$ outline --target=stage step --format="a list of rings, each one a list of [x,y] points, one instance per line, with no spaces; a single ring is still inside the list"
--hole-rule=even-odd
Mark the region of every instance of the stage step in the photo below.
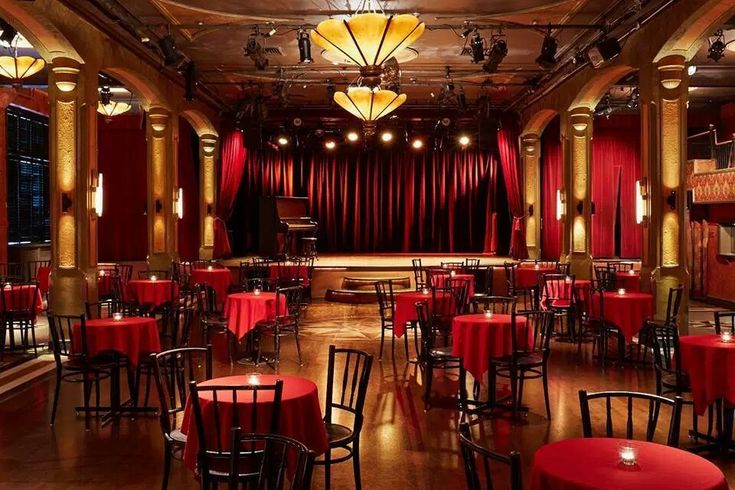
[[[411,282],[410,277],[343,277],[340,289],[326,289],[325,298],[328,301],[353,304],[364,304],[377,302],[374,283],[378,281],[382,281],[393,280],[393,292],[398,292],[411,289]]]

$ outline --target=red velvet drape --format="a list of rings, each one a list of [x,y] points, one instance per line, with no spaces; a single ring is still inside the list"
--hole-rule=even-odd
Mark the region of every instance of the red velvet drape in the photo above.
[[[563,188],[563,163],[559,130],[558,117],[555,122],[549,123],[542,136],[541,149],[542,158],[541,163],[541,174],[542,188],[541,192],[542,210],[542,224],[541,249],[542,257],[548,259],[557,259],[561,256],[563,225],[562,221],[556,221],[556,196],[557,190]]]
[[[194,130],[185,119],[179,118],[178,154],[178,183],[183,192],[183,206],[184,210],[183,217],[178,223],[178,247],[179,255],[182,260],[193,260],[198,258],[200,241],[199,212],[199,202],[198,147],[194,146],[199,142]]]
[[[104,176],[104,212],[98,223],[98,258],[100,262],[111,262],[133,260],[145,260],[147,253],[147,218],[145,213],[147,190],[147,147],[144,123],[141,115],[120,115],[107,122],[101,116],[98,121],[98,162],[99,170]]]
[[[231,257],[231,247],[225,226],[225,222],[229,219],[232,214],[245,167],[245,160],[247,153],[243,145],[243,135],[239,130],[232,128],[225,130],[221,142],[220,172],[219,179],[219,189],[217,207],[217,214],[218,218],[215,222],[215,233],[214,258]]]
[[[498,149],[507,191],[510,211],[513,217],[510,247],[510,255],[516,259],[523,259],[528,257],[525,241],[525,232],[523,220],[525,215],[522,187],[523,185],[518,146],[518,136],[515,131],[504,126],[498,132]]]

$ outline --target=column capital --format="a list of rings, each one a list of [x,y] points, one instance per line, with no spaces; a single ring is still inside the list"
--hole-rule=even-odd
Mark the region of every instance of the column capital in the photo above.
[[[78,85],[81,67],[80,63],[74,59],[62,57],[59,57],[54,59],[51,65],[51,69],[55,86],[61,93],[68,93],[74,91]]]
[[[686,59],[680,55],[670,55],[659,60],[656,65],[659,75],[659,81],[663,88],[671,90],[679,88],[686,75]]]
[[[147,114],[147,120],[148,124],[153,131],[156,134],[165,132],[168,126],[171,115],[171,112],[162,107],[152,107]]]
[[[200,136],[200,142],[202,150],[205,154],[210,155],[214,153],[216,146],[218,142],[218,136],[213,134],[204,134]]]
[[[569,111],[569,121],[572,127],[575,132],[584,133],[590,128],[592,122],[593,116],[592,110],[587,107],[578,107]]]

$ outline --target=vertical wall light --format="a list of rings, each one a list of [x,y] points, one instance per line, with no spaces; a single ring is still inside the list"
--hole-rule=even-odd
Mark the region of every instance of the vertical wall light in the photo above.
[[[557,189],[556,194],[556,220],[559,221],[566,215],[566,208],[563,194],[561,189]]]
[[[645,180],[636,181],[635,187],[636,195],[636,223],[639,224],[643,223],[647,218],[648,213],[646,209],[647,191],[646,187],[647,187]]]
[[[183,189],[179,187],[174,196],[175,206],[175,212],[178,219],[183,219],[184,210],[183,205]]]
[[[96,185],[92,189],[93,195],[94,211],[97,216],[101,217],[103,213],[104,200],[103,181],[103,176],[102,172],[97,174]]]

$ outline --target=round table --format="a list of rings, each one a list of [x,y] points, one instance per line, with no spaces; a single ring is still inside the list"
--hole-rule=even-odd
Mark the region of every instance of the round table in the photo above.
[[[198,386],[227,386],[257,384],[274,384],[279,379],[283,381],[283,386],[278,433],[301,442],[318,455],[323,454],[328,448],[328,440],[320,408],[317,387],[312,381],[297,376],[250,374],[249,375],[231,376],[204,381]],[[198,448],[198,438],[190,401],[188,401],[184,413],[181,430],[187,437],[183,457],[186,467],[195,470]],[[200,393],[199,400],[205,425],[205,433],[214,436],[214,405],[211,392]],[[273,402],[272,393],[261,392],[258,397],[258,419],[264,422],[269,420]],[[238,397],[237,408],[240,421],[249,421],[253,403],[251,395],[243,394],[243,398]],[[218,397],[219,409],[219,417],[223,424],[231,419],[233,404],[229,396]],[[230,439],[230,427],[225,430],[227,437],[224,442],[225,449],[229,447]],[[258,432],[268,432],[268,427],[257,427]],[[243,427],[244,432],[253,432],[249,427]],[[215,440],[208,441],[209,447],[213,447]]]
[[[210,269],[192,269],[190,276],[190,284],[206,284],[212,287],[215,292],[218,304],[222,304],[226,297],[231,283],[231,274],[229,269],[225,268],[214,268]]]
[[[623,288],[629,291],[633,291],[635,292],[640,291],[640,273],[636,272],[632,274],[629,272],[617,272],[615,275],[615,283],[617,288]]]
[[[623,295],[616,292],[604,292],[604,314],[605,320],[617,326],[625,337],[626,341],[630,342],[634,336],[639,332],[643,325],[645,320],[649,319],[653,316],[654,310],[654,304],[653,295],[646,293],[626,291]],[[595,294],[590,307],[593,315],[599,315],[599,300]]]
[[[626,467],[619,462],[619,446],[626,440],[611,438],[581,438],[561,441],[545,445],[535,452],[529,490],[607,490],[614,489],[637,490],[727,490],[728,486],[722,471],[712,463],[692,453],[660,444],[634,441],[630,443],[638,450],[638,466]]]
[[[112,351],[126,356],[133,366],[137,365],[141,357],[151,353],[157,353],[161,351],[158,327],[155,319],[150,317],[126,317],[119,320],[108,318],[87,320],[85,324],[86,339],[88,355],[93,357],[106,352]],[[75,352],[80,351],[80,325],[75,323],[72,333],[72,347]]]
[[[545,274],[554,274],[559,272],[556,268],[550,267],[543,267],[526,266],[515,268],[515,282],[514,284],[515,288],[526,289],[540,286],[541,277]]]
[[[41,295],[40,288],[30,285],[17,285],[10,287],[6,286],[2,288],[3,298],[3,304],[6,311],[17,310],[21,310],[32,302],[33,300],[36,314],[40,314],[43,310],[43,299]],[[35,293],[35,298],[30,297]]]
[[[242,292],[228,295],[224,306],[224,315],[227,319],[228,328],[238,339],[242,339],[248,333],[255,328],[256,324],[262,321],[267,321],[275,319],[276,313],[276,293],[272,292],[263,292],[256,294],[253,292]],[[282,315],[286,313],[285,298],[280,307]]]
[[[433,286],[440,288],[444,288],[447,280],[448,279],[467,281],[469,285],[468,288],[467,302],[474,296],[475,290],[474,286],[475,278],[474,274],[461,273],[457,273],[453,276],[449,273],[443,270],[443,273],[436,274],[432,274]]]
[[[511,323],[511,316],[503,314],[493,314],[490,318],[482,313],[478,314],[460,315],[454,318],[452,324],[452,354],[462,359],[463,367],[472,374],[475,379],[482,380],[485,373],[488,369],[489,358],[508,355],[513,353]],[[516,320],[516,331],[519,348],[528,349],[532,344],[533,333],[531,329],[526,328],[526,318],[518,316]]]
[[[706,335],[681,336],[679,340],[682,371],[687,374],[689,378],[696,412],[700,415],[704,414],[707,407],[716,401],[723,398],[731,405],[735,404],[735,378],[732,374],[735,370],[735,342],[724,343],[717,334]]]
[[[281,264],[274,263],[270,265],[270,272],[269,274],[271,278],[277,278],[283,281],[289,281],[299,279],[301,280],[301,284],[305,287],[309,285],[309,274],[308,267],[304,265],[299,265],[287,263]]]
[[[151,305],[157,307],[171,302],[173,298],[177,296],[178,292],[177,284],[171,280],[165,279],[159,279],[153,280],[147,279],[129,280],[127,287],[129,297],[141,305]]]
[[[394,333],[398,338],[405,334],[406,330],[406,323],[413,322],[418,320],[416,308],[416,303],[422,301],[428,301],[431,308],[433,305],[433,296],[431,291],[429,289],[425,295],[423,291],[414,291],[401,293],[394,296],[395,302],[395,309],[393,315],[393,323]],[[437,292],[437,299],[441,298],[442,303],[441,307],[450,306],[445,302],[453,300],[452,296],[444,292]]]

